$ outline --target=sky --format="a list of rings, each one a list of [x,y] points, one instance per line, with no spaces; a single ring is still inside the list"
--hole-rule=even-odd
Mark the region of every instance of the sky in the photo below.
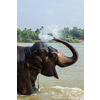
[[[42,25],[44,27],[55,25],[59,26],[68,27],[71,29],[75,26],[75,27],[79,28],[84,29],[84,0],[17,0],[17,30],[19,27],[22,31],[25,28],[35,30],[38,28],[40,29]]]

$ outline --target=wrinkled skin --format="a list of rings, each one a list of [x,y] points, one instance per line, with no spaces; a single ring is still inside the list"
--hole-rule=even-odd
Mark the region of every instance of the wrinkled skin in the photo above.
[[[37,88],[35,86],[35,81],[37,77],[37,76],[40,72],[42,75],[49,76],[49,77],[52,76],[57,77],[55,78],[59,79],[58,75],[56,71],[55,66],[57,65],[63,68],[64,67],[65,67],[69,66],[73,64],[77,61],[78,57],[78,54],[74,47],[72,46],[68,43],[59,39],[54,38],[53,40],[54,40],[58,42],[62,43],[68,47],[72,52],[73,56],[71,57],[67,57],[60,52],[56,49],[50,46],[45,43],[41,42],[37,42],[31,47],[23,47],[17,46],[17,91],[19,94],[28,95],[32,94],[34,90],[37,91]]]

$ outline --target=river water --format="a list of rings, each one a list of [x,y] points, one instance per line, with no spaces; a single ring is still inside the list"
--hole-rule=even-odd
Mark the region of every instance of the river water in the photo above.
[[[77,50],[79,54],[79,58],[77,62],[74,64],[68,67],[62,68],[58,66],[56,66],[57,74],[58,72],[59,79],[57,79],[53,77],[47,77],[40,74],[39,73],[39,78],[40,92],[35,92],[31,95],[29,96],[17,95],[17,100],[84,100],[84,43],[71,43],[76,49]],[[67,56],[70,56],[71,58],[72,54],[71,51],[62,44],[60,43],[47,43],[51,46],[57,49],[61,52]],[[31,46],[34,44],[32,43],[19,43],[16,45],[23,46]],[[37,80],[36,82],[36,87],[37,85]]]

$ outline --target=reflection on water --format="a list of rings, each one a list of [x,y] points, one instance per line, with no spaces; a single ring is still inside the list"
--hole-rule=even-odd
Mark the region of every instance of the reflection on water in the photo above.
[[[72,43],[72,44],[77,50],[79,54],[79,58],[77,62],[74,64],[70,66],[65,68],[60,68],[62,67],[56,66],[56,68],[57,72],[60,79],[56,79],[53,77],[47,77],[40,74],[39,75],[40,88],[41,90],[40,92],[34,93],[33,94],[29,96],[17,95],[17,99],[20,100],[58,100],[56,99],[63,100],[84,100],[84,44],[82,43]],[[60,43],[48,43],[48,44],[62,52],[64,54],[68,56],[72,56],[72,55],[71,51],[62,44]],[[31,46],[34,44],[32,43],[18,43],[18,45],[23,46]],[[37,86],[37,81],[36,84]]]

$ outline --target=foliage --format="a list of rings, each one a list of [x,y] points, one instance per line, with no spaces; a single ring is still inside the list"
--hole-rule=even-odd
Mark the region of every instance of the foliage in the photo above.
[[[34,41],[35,40],[40,40],[38,36],[40,32],[40,31],[43,27],[42,25],[41,29],[38,29],[37,27],[36,31],[33,31],[30,29],[25,28],[25,29],[21,31],[20,29],[17,29],[17,42],[29,42],[30,43]]]
[[[66,40],[66,37],[67,39],[70,34],[69,28],[67,27],[66,27],[61,31],[62,35],[61,35],[63,40]]]
[[[61,33],[61,39],[69,42],[79,42],[79,40],[84,40],[84,29],[79,29],[81,28],[78,29],[77,27],[73,27],[73,29],[71,30],[67,27],[64,28],[64,29],[60,31]],[[39,37],[38,37],[40,33],[40,32],[43,28],[43,27],[42,25],[40,29],[37,28],[35,31],[33,31],[30,29],[25,28],[25,29],[21,31],[20,29],[17,29],[17,41],[18,43],[23,42],[29,42],[29,43],[33,42],[37,40],[40,41]],[[52,36],[52,33],[48,33],[48,35]]]
[[[68,27],[66,27],[61,31],[62,35],[62,39],[67,41],[70,42],[79,42],[79,40],[84,40],[84,29],[79,29],[81,28],[78,29],[77,27],[73,27],[72,31],[71,29],[70,31]]]

